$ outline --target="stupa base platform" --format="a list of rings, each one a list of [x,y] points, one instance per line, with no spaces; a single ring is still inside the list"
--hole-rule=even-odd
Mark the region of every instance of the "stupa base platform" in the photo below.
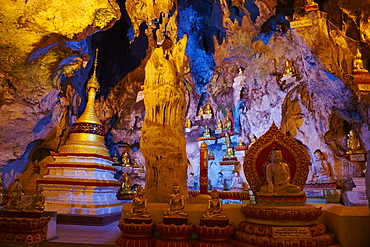
[[[62,214],[58,214],[57,217],[57,223],[60,224],[80,225],[99,226],[103,226],[120,220],[121,218],[121,212],[117,212],[115,213],[106,214],[98,215],[82,215]]]

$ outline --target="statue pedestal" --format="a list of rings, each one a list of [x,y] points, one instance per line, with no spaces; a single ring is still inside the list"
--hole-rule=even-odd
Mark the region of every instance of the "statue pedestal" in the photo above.
[[[140,224],[140,220],[136,220],[136,223],[127,223],[121,219],[118,226],[121,231],[121,235],[116,241],[117,246],[122,247],[130,247],[134,246],[143,247],[149,247],[153,246],[153,233],[155,229],[155,223],[144,223],[148,220],[144,219]]]
[[[177,225],[181,225],[185,224],[185,226],[188,222],[188,219],[186,218],[175,218],[167,217],[163,217],[163,224],[170,225],[172,224]]]
[[[356,187],[351,190],[353,191],[346,191],[344,198],[344,204],[347,206],[367,206],[369,202],[368,201],[366,194],[365,177],[356,177],[358,178],[353,178],[353,182],[355,183]]]
[[[240,223],[239,228],[233,236],[238,240],[249,245],[268,246],[279,246],[283,247],[288,246],[319,246],[326,247],[331,245],[334,241],[333,235],[326,233],[326,227],[317,221],[318,217],[322,214],[322,210],[311,205],[299,206],[274,206],[252,205],[247,205],[242,208],[242,213],[246,216],[246,220]]]
[[[46,233],[42,230],[49,222],[51,218],[49,217],[30,218],[26,217],[0,217],[0,246],[7,244],[27,245],[38,244],[46,239]]]
[[[335,203],[339,203],[341,198],[342,193],[341,189],[337,189],[336,186],[336,182],[332,182],[330,183],[315,183],[307,184],[304,188],[305,193],[306,191],[306,202],[310,204],[316,204]]]
[[[172,224],[170,225],[162,223],[158,223],[156,228],[157,230],[160,234],[160,238],[156,243],[155,247],[169,246],[167,247],[174,246],[191,247],[193,246],[191,241],[190,240],[191,233],[192,233],[194,229],[194,225],[192,224],[184,225],[186,224],[180,225],[176,225]]]
[[[200,226],[215,227],[213,226],[223,227],[227,227],[225,226],[229,225],[229,220],[227,219],[200,219]]]
[[[231,235],[235,232],[235,228],[234,224],[227,225],[222,227],[218,226],[202,225],[202,221],[205,221],[201,219],[201,225],[196,224],[198,225],[195,226],[195,230],[198,234],[199,238],[199,242],[195,242],[194,247],[231,247],[234,245],[231,245],[230,240]],[[219,221],[223,224],[225,220],[207,220],[210,221]],[[215,222],[211,223],[214,224]]]

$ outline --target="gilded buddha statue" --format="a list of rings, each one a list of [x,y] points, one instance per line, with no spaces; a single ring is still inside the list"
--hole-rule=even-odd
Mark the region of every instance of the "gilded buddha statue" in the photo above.
[[[224,158],[235,158],[235,154],[234,149],[230,143],[228,145],[227,143],[227,148],[225,153]]]
[[[163,214],[165,217],[176,218],[187,218],[188,214],[184,211],[185,205],[185,200],[184,196],[180,194],[180,185],[176,183],[175,182],[172,186],[172,194],[170,195],[169,206],[168,210],[164,211]]]
[[[367,152],[362,148],[362,143],[359,137],[358,136],[357,132],[354,130],[350,130],[348,136],[347,145],[348,151],[345,153],[350,154],[363,153]]]
[[[192,123],[190,118],[188,118],[187,120],[186,118],[186,123],[185,128],[191,128],[192,127]]]
[[[206,104],[205,107],[204,114],[212,116],[212,109],[210,104]]]
[[[127,173],[128,172],[124,172],[120,180],[122,182],[121,187],[119,190],[119,193],[122,194],[131,194],[134,192],[131,190],[132,182],[130,178]]]
[[[122,166],[125,167],[129,167],[131,166],[130,162],[130,158],[128,152],[126,151],[125,150],[122,154]]]
[[[221,213],[223,209],[222,205],[222,201],[218,199],[219,195],[219,193],[215,188],[210,194],[212,199],[208,200],[206,213],[202,215],[202,218],[207,219],[226,219],[227,217],[225,214]]]
[[[291,61],[288,59],[286,59],[285,62],[285,73],[284,71],[283,76],[288,76],[293,75],[295,74],[295,70],[293,65]]]
[[[353,62],[353,70],[351,70],[355,73],[360,72],[368,73],[369,71],[364,68],[364,66],[362,58],[362,54],[361,54],[359,49],[357,49],[357,50],[354,61]]]
[[[148,199],[144,198],[144,190],[142,186],[138,186],[136,190],[136,195],[133,200],[132,202],[132,206],[129,213],[126,214],[126,218],[135,219],[135,218],[140,219],[146,218],[144,219],[150,218],[150,214],[147,211],[147,200]]]
[[[223,129],[223,125],[221,119],[218,119],[217,122],[216,130],[222,130]]]
[[[24,195],[23,188],[21,184],[19,179],[16,179],[14,183],[11,188],[9,195],[8,193],[9,200],[7,204],[5,205],[4,209],[6,210],[23,211],[24,207]]]
[[[32,201],[30,205],[26,207],[26,211],[33,212],[43,212],[45,207],[44,208],[45,199],[45,195],[43,194],[43,190],[42,186],[37,184],[35,187],[35,193],[33,196]]]
[[[267,185],[261,186],[260,192],[265,193],[276,193],[281,194],[298,193],[302,190],[297,186],[290,183],[291,179],[289,165],[283,162],[283,158],[281,150],[275,148],[271,151],[270,155],[271,161],[266,167],[266,177]]]
[[[204,130],[203,135],[202,137],[205,138],[210,138],[211,136],[211,131],[209,127],[207,126],[209,125],[206,125]]]

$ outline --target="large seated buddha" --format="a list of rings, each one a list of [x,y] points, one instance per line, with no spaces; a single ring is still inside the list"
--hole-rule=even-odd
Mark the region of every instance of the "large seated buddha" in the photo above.
[[[306,149],[291,137],[282,133],[273,122],[269,130],[263,135],[250,147],[246,153],[244,161],[244,167],[245,175],[253,193],[255,195],[257,204],[266,205],[304,205],[306,198],[303,190],[309,169],[310,159]]]

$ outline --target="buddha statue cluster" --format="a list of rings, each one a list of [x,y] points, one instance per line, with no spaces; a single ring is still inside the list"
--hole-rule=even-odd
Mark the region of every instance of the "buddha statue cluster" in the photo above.
[[[205,106],[199,108],[198,116],[200,117],[207,118],[212,118],[213,116],[213,112],[212,108],[210,104],[208,104],[204,105]]]
[[[5,212],[6,211],[15,211],[38,212],[42,212],[44,211],[45,195],[43,194],[43,190],[42,186],[37,184],[35,188],[35,192],[30,203],[26,204],[25,204],[23,187],[21,184],[19,179],[16,179],[10,189],[8,193],[8,200],[4,207]]]

